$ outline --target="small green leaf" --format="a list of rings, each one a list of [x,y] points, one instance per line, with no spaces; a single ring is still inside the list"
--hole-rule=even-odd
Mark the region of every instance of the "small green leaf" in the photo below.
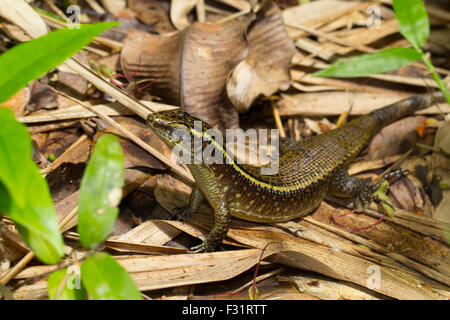
[[[392,71],[421,59],[421,54],[410,48],[390,48],[378,52],[366,54],[344,59],[340,59],[335,62],[327,69],[319,71],[313,74],[313,76],[324,77],[360,77]]]
[[[381,206],[389,217],[392,218],[395,216],[395,209],[393,208],[390,200],[386,193],[387,188],[389,185],[388,181],[383,181],[383,182],[374,193],[374,195],[378,196],[381,200],[385,201],[387,203],[381,202],[380,204]]]
[[[12,96],[31,81],[39,77],[62,63],[80,50],[92,40],[96,36],[108,29],[118,25],[115,21],[108,23],[102,23],[82,25],[80,29],[63,29],[57,30],[39,38],[18,45],[2,54],[0,57],[0,104]]]
[[[24,125],[16,121],[11,109],[0,108],[0,211],[10,217],[16,224],[23,239],[41,261],[48,264],[56,264],[64,254],[63,241],[58,226],[58,221],[47,183],[40,173],[38,168],[32,160],[32,149],[30,137],[28,131]]]
[[[81,282],[81,275],[74,272],[69,272],[67,268],[59,270],[57,270],[51,273],[48,279],[47,285],[48,289],[49,299],[54,300],[87,300],[87,293]]]
[[[88,257],[81,265],[81,271],[82,281],[86,289],[90,296],[97,300],[142,300],[142,297],[133,280],[127,271],[114,259],[109,254],[101,252]]]
[[[400,32],[413,46],[417,50],[425,44],[429,35],[430,29],[428,17],[425,7],[422,0],[393,0],[393,8],[399,23],[400,28]]]
[[[124,157],[117,137],[110,135],[104,135],[98,140],[85,172],[80,189],[78,216],[78,232],[80,236],[80,241],[85,248],[92,249],[97,247],[100,243],[104,241],[111,231],[117,217],[119,209],[117,207],[121,199],[124,182],[123,176],[124,170]]]

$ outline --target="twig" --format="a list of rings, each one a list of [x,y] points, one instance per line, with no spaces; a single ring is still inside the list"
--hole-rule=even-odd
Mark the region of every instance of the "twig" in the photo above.
[[[414,149],[415,148],[412,148],[404,154],[396,161],[392,164],[384,171],[378,176],[382,177],[388,174],[389,173],[401,163],[411,154]]]
[[[45,2],[58,16],[67,21],[68,18],[67,17],[53,2],[54,1],[49,0],[45,0]]]
[[[114,40],[98,36],[94,38],[93,42],[103,45],[109,48],[114,52],[119,51],[122,49],[122,43]],[[37,12],[41,18],[42,18],[47,21],[47,25],[50,21],[51,22],[55,28],[67,27],[67,24],[59,20],[55,19],[40,12]]]
[[[94,0],[86,0],[86,2],[96,13],[100,14],[104,14],[106,13],[104,9]]]
[[[13,268],[11,268],[5,276],[0,280],[0,284],[5,285],[19,273],[34,257],[35,256],[33,252],[29,251]]]
[[[284,130],[278,109],[274,100],[272,98],[270,101],[273,115],[276,125],[276,126],[279,131],[281,139],[286,137],[286,134]]]
[[[266,279],[278,274],[284,271],[284,268],[282,267],[280,268],[279,268],[269,272],[256,277],[256,278],[251,280],[237,289],[231,292],[230,294],[235,294],[240,292],[248,288],[254,284],[255,282],[259,282]]]
[[[217,21],[215,22],[218,23],[223,23],[236,19],[249,13],[250,13],[250,10],[243,10],[232,14]]]
[[[205,9],[205,5],[204,0],[197,0],[196,10],[197,16],[198,21],[201,22],[205,22],[206,20]]]
[[[443,151],[439,148],[433,147],[434,146],[427,145],[420,143],[416,143],[416,146],[420,148],[429,150],[440,153]]]

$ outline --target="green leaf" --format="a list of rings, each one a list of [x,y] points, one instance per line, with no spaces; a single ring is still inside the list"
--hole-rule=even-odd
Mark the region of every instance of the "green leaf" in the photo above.
[[[81,274],[79,273],[71,272],[66,268],[54,271],[49,276],[47,284],[49,299],[54,300],[87,300],[87,293],[81,282]]]
[[[62,63],[80,50],[92,40],[95,36],[112,27],[119,24],[112,21],[112,23],[102,23],[81,25],[80,29],[60,29],[41,37],[19,45],[7,51],[0,56],[0,104],[12,96],[31,81],[39,77]]]
[[[80,241],[84,247],[91,249],[95,248],[104,241],[111,231],[117,217],[119,209],[117,207],[121,199],[124,182],[123,176],[124,170],[124,157],[117,137],[110,135],[104,135],[98,140],[85,172],[80,189],[78,216],[78,232],[80,236]]]
[[[114,259],[109,254],[101,252],[88,257],[81,265],[81,271],[82,281],[90,296],[97,300],[142,300],[142,297],[133,280],[127,271]]]
[[[40,173],[38,168],[32,160],[32,149],[30,137],[28,131],[24,125],[16,121],[11,109],[0,108],[0,211],[10,217],[16,224],[23,239],[41,261],[48,264],[56,264],[64,254],[63,241],[58,226],[58,221],[47,183]]]
[[[376,191],[375,190],[374,195],[380,197],[378,198],[386,202],[383,202],[379,203],[384,210],[387,215],[392,219],[395,215],[395,211],[389,198],[386,194],[387,189],[389,185],[388,181],[383,181]]]
[[[402,67],[418,60],[421,58],[421,54],[410,48],[390,48],[378,52],[366,54],[344,59],[340,59],[335,62],[327,69],[319,71],[313,74],[313,76],[324,77],[359,77],[388,72]]]
[[[393,0],[393,8],[399,23],[400,28],[400,32],[413,46],[416,50],[420,50],[420,47],[424,45],[429,35],[430,29],[428,17],[425,7],[422,0]]]

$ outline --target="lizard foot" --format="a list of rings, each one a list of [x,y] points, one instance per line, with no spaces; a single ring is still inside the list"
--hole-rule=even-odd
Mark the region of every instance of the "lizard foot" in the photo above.
[[[196,253],[211,252],[214,250],[215,246],[211,245],[210,244],[209,242],[205,240],[201,244],[190,248],[191,249],[187,252],[190,253]]]

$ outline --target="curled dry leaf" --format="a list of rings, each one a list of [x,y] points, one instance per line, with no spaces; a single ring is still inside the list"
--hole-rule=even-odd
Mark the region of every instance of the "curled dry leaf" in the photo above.
[[[239,112],[246,112],[250,107],[252,103],[259,95],[270,96],[279,89],[286,90],[290,87],[290,66],[291,60],[296,51],[295,47],[286,30],[281,13],[277,6],[275,6],[272,2],[267,11],[262,12],[263,17],[254,22],[248,33],[249,49],[249,53],[246,59],[238,64],[238,65],[233,71],[227,83],[227,92],[230,99]]]
[[[127,35],[121,55],[121,64],[125,73],[154,82],[151,88],[153,93],[162,97],[170,103],[179,105],[189,113],[221,129],[238,127],[238,115],[228,98],[226,93],[225,84],[229,74],[234,67],[247,56],[248,48],[244,35],[251,20],[251,16],[240,19],[221,24],[215,23],[203,23],[197,22],[181,32],[167,36],[158,36],[135,30],[131,30]]]
[[[427,137],[427,135],[420,139],[416,132],[417,127],[427,119],[422,116],[417,116],[415,117],[409,117],[395,122],[382,129],[374,138],[369,145],[366,159],[372,160],[375,159],[380,159],[389,156],[406,153],[410,148],[414,147],[417,142],[424,143],[430,140],[431,136]]]
[[[188,15],[195,6],[197,4],[197,0],[172,0],[170,8],[170,18],[173,24],[178,30],[182,30],[190,26],[190,23],[188,19]]]

